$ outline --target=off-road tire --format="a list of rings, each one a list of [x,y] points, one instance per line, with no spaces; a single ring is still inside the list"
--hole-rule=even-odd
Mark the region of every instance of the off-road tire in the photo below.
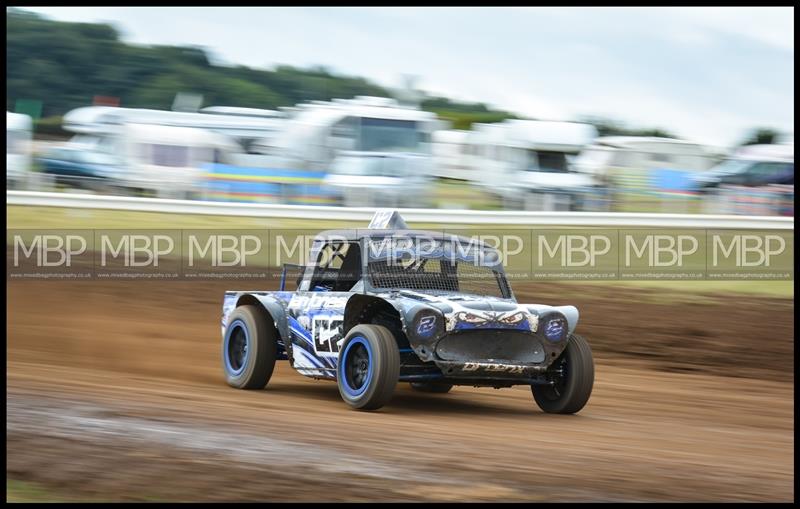
[[[588,343],[581,335],[570,335],[566,349],[558,359],[552,364],[551,369],[566,368],[566,375],[557,385],[532,385],[531,389],[535,400],[539,407],[547,413],[570,414],[576,413],[582,409],[588,401],[592,391],[594,379],[594,367],[591,349]]]
[[[398,381],[400,369],[400,357],[396,339],[392,333],[385,326],[370,324],[363,324],[354,327],[349,331],[340,349],[337,368],[337,382],[342,399],[353,408],[363,410],[375,410],[382,407],[391,399]],[[363,366],[366,359],[366,368]]]

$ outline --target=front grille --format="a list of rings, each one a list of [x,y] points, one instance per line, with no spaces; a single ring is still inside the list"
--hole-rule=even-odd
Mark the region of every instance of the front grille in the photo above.
[[[449,334],[442,338],[438,343],[435,352],[441,360],[468,362],[473,361],[506,361],[516,363],[540,363],[545,361],[546,357],[543,346],[538,338],[530,334],[514,331],[503,330],[505,331],[481,330],[479,331],[467,331]]]

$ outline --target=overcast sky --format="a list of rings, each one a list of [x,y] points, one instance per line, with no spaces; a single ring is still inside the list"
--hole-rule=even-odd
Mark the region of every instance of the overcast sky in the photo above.
[[[324,65],[337,72],[363,76],[385,86],[400,86],[402,74],[417,75],[420,89],[458,99],[482,102],[540,119],[570,120],[583,115],[600,115],[618,119],[640,127],[662,127],[688,139],[724,146],[741,140],[749,128],[762,126],[794,131],[794,8],[425,8],[415,7],[395,8],[141,7],[38,7],[29,9],[63,21],[111,21],[129,42],[205,46],[218,61],[268,68],[280,63],[298,66]]]

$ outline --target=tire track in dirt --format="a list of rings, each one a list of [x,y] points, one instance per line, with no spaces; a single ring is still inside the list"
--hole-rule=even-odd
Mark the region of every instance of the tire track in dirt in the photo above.
[[[794,330],[791,300],[742,297],[683,303],[664,303],[645,291],[611,295],[604,290],[539,285],[516,289],[519,300],[577,304],[582,308],[581,329],[597,354],[595,389],[587,407],[577,416],[553,416],[538,411],[526,387],[499,390],[458,387],[446,395],[421,394],[400,383],[392,402],[377,413],[353,412],[341,401],[335,384],[305,379],[280,362],[266,391],[238,391],[225,386],[219,363],[219,319],[221,291],[231,283],[27,282],[8,284],[7,471],[10,478],[37,482],[51,489],[101,500],[611,500],[786,501],[794,499],[793,377],[782,370],[794,364],[790,338],[759,335],[758,354],[770,361],[734,377],[710,375],[729,373],[743,362],[730,329],[752,336],[758,328],[751,319],[758,314],[778,331]],[[689,329],[703,331],[714,341],[694,343],[693,373],[670,373],[669,355],[683,352]],[[749,311],[731,314],[730,307]],[[652,334],[643,327],[649,320]],[[719,326],[725,335],[710,330]]]

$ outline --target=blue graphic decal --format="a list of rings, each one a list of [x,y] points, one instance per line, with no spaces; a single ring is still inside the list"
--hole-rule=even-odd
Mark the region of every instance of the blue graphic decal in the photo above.
[[[317,368],[327,368],[320,361],[320,360],[314,357],[313,353],[307,351],[303,349],[295,349],[293,352],[294,355],[298,357]],[[302,368],[306,367],[303,362],[297,362],[297,367]]]
[[[302,351],[301,357],[295,356],[295,363],[297,367],[302,366],[302,360],[313,360],[313,365],[322,368],[335,368],[336,364],[336,357],[322,357],[317,354],[314,348],[314,341],[310,332],[303,328],[295,318],[291,317],[287,317],[287,319],[292,337],[298,340],[293,342],[294,348],[293,352],[298,352]]]
[[[436,315],[429,315],[421,318],[419,322],[416,330],[418,335],[424,338],[429,338],[435,331],[436,319]]]
[[[545,335],[548,340],[553,341],[557,341],[561,339],[563,335],[565,328],[564,322],[561,318],[548,321],[545,327]]]

